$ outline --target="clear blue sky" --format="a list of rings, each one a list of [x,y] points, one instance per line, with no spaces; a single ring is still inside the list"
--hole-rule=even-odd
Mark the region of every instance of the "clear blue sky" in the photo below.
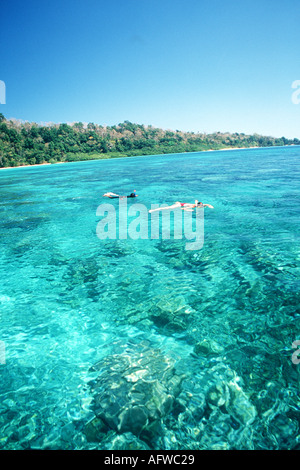
[[[6,104],[0,104],[0,111],[5,117],[38,122],[92,122],[103,125],[113,125],[127,120],[136,123],[176,130],[200,132],[228,131],[300,138],[300,106],[292,103],[292,83],[300,78],[300,0],[35,0],[2,0],[0,6],[0,42],[1,46],[0,79],[6,84]]]

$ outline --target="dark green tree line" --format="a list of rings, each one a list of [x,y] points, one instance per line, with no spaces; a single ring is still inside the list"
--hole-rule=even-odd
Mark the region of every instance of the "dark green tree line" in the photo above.
[[[54,163],[64,161],[72,161],[123,156],[191,152],[212,149],[243,147],[294,145],[300,145],[299,139],[276,138],[268,136],[221,133],[208,134],[165,130],[126,121],[113,126],[103,126],[92,123],[85,125],[80,122],[72,124],[52,124],[48,126],[25,122],[21,123],[17,121],[7,120],[0,112],[0,167],[15,166],[45,163]]]

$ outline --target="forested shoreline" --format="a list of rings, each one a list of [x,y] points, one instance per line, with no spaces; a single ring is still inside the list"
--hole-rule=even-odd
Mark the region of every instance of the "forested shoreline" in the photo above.
[[[165,130],[148,125],[136,124],[127,121],[111,126],[104,126],[92,123],[84,124],[80,122],[69,124],[65,123],[57,124],[53,123],[45,125],[15,120],[7,120],[0,112],[0,168],[49,163],[68,162],[86,160],[134,156],[189,152],[235,148],[264,147],[290,145],[300,145],[300,139],[277,138],[255,134],[249,136],[242,133],[226,133],[216,132],[211,134]]]

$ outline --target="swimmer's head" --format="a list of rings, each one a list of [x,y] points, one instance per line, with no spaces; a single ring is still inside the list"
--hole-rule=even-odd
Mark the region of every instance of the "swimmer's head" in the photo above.
[[[202,206],[204,204],[202,202],[198,202],[197,205],[198,206]]]

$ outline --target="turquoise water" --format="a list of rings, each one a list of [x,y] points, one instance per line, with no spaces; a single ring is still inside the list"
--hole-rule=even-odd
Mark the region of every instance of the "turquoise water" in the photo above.
[[[5,350],[5,362],[0,365],[0,449],[114,449],[145,448],[170,449],[299,449],[299,365],[292,362],[292,343],[299,338],[299,242],[297,235],[299,220],[299,147],[284,147],[142,157],[3,170],[0,174],[1,247],[0,252],[0,339]],[[185,250],[185,240],[100,240],[96,234],[98,206],[104,202],[119,203],[101,198],[107,190],[127,194],[134,189],[138,190],[138,202],[147,206],[156,203],[170,204],[176,201],[193,202],[195,198],[214,206],[214,210],[205,209],[203,249],[196,251]],[[172,405],[155,415],[161,426],[153,439],[129,426],[120,431],[106,421],[104,430],[94,437],[87,431],[96,414],[94,401],[98,391],[91,385],[97,376],[103,391],[118,388],[114,363],[121,364],[124,359],[128,367],[150,384],[149,373],[172,395]],[[176,389],[158,367],[159,360],[176,377],[182,376],[180,387]],[[118,415],[134,400],[120,386],[122,399],[116,404]],[[99,366],[97,372],[91,367],[100,361],[108,364],[105,370]],[[103,397],[101,405],[106,406],[108,398]]]

